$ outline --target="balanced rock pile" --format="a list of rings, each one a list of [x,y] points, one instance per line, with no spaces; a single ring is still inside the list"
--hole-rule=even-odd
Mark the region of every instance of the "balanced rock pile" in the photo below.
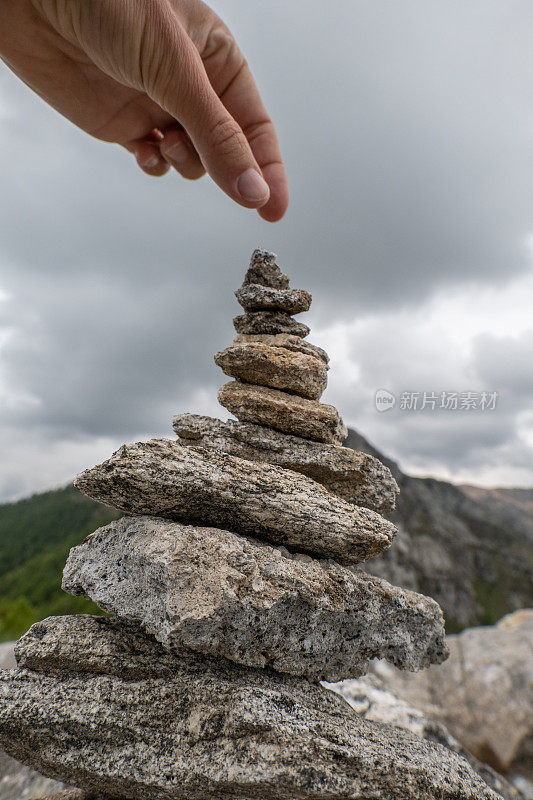
[[[347,432],[335,407],[318,402],[326,384],[328,355],[304,339],[309,330],[292,316],[309,308],[310,294],[290,288],[272,253],[256,251],[237,298],[246,312],[235,320],[237,339],[214,359],[233,380],[222,387],[218,400],[239,419],[227,422],[185,413],[173,419],[178,440],[160,439],[123,446],[107,461],[79,475],[75,485],[90,497],[124,511],[126,516],[95,532],[71,552],[63,575],[66,592],[89,597],[114,617],[72,616],[50,618],[34,625],[16,646],[18,669],[0,673],[0,747],[45,774],[88,792],[91,797],[142,800],[284,799],[418,800],[494,800],[498,797],[459,755],[407,732],[364,719],[318,681],[361,676],[374,657],[414,671],[446,658],[442,613],[434,601],[361,572],[355,565],[389,547],[396,529],[380,514],[393,507],[397,487],[388,469],[372,457],[341,447]]]

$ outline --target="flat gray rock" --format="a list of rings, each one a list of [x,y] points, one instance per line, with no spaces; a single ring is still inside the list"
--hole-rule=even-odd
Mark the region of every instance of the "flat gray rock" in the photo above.
[[[332,562],[314,560],[306,556],[291,556],[288,552],[227,531],[185,525],[152,517],[125,517],[99,529],[71,551],[63,575],[63,590],[90,598],[104,610],[139,623],[167,647],[180,650],[184,647],[223,657],[247,666],[266,667],[315,680],[338,680],[364,674],[370,658],[384,658],[401,668],[415,671],[446,659],[443,613],[433,600],[399,588],[359,571],[351,571]]]
[[[333,444],[341,444],[347,436],[347,430],[337,410],[334,406],[303,398],[272,388],[242,383],[238,381],[232,381],[223,385],[217,395],[219,402],[241,421],[263,425],[300,437]]]
[[[284,290],[289,288],[289,278],[284,274],[276,263],[277,257],[275,253],[262,249],[255,249],[252,254],[249,267],[244,278],[243,285],[252,284],[257,284],[276,289]]]
[[[254,312],[247,312],[234,318],[233,322],[236,332],[240,334],[289,334],[298,336],[303,338],[309,334],[310,330],[308,326],[293,319],[290,315],[285,312],[279,311],[258,311]]]
[[[131,514],[143,514],[164,517],[186,523],[218,527],[257,537],[298,550],[347,563],[356,563],[371,557],[390,545],[396,530],[392,524],[373,511],[355,506],[332,495],[314,481],[300,474],[275,466],[255,463],[211,449],[186,448],[169,439],[156,439],[148,442],[124,445],[108,460],[80,474],[74,484],[87,496]]]
[[[251,461],[274,464],[304,474],[322,484],[331,492],[350,502],[384,513],[393,510],[399,489],[389,469],[373,456],[343,446],[316,442],[282,433],[268,427],[231,420],[223,421],[209,417],[186,413],[174,416],[173,425],[182,445],[194,447],[214,448]]]
[[[261,343],[244,343],[242,344],[233,344],[222,351],[216,353],[214,357],[215,362],[227,375],[248,383],[260,385],[294,393],[305,398],[318,400],[327,386],[327,366],[322,360],[311,355]]]
[[[234,344],[253,343],[261,343],[276,347],[283,347],[286,349],[297,352],[302,352],[319,358],[327,364],[329,363],[329,357],[325,350],[299,337],[288,334],[277,334],[273,335],[265,334],[237,334],[233,341]]]
[[[290,289],[276,289],[258,284],[250,283],[242,286],[234,293],[240,305],[247,311],[259,311],[263,310],[282,311],[292,315],[308,311],[312,300],[310,293],[304,290]]]
[[[496,800],[500,799],[464,759],[442,746],[425,741],[406,731],[362,719],[338,696],[303,679],[280,676],[267,670],[253,670],[185,651],[178,656],[166,652],[153,638],[122,621],[82,616],[51,618],[33,626],[18,645],[19,670],[0,673],[0,746],[42,772],[84,789],[120,800],[251,800],[258,797],[267,800],[370,800]]]

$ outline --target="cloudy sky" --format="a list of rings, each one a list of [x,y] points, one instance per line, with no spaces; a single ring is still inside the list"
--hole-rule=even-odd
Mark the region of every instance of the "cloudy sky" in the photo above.
[[[339,0],[327,6],[314,0],[217,0],[213,6],[232,28],[250,62],[278,129],[291,181],[292,203],[285,220],[273,226],[234,204],[206,179],[192,185],[175,176],[152,180],[137,169],[131,156],[115,147],[94,141],[58,116],[0,64],[0,499],[11,499],[69,481],[76,472],[108,456],[121,442],[171,433],[171,414],[187,410],[227,417],[216,401],[216,390],[224,379],[211,357],[233,339],[231,319],[239,310],[231,290],[239,286],[253,246],[275,250],[294,285],[312,291],[311,339],[331,353],[329,386],[323,399],[338,406],[345,420],[410,472],[487,485],[533,485],[533,8],[528,0],[402,0]],[[375,391],[393,392],[397,404],[387,411],[376,411]],[[458,408],[439,408],[442,394],[458,397]],[[483,393],[498,400],[481,409]]]

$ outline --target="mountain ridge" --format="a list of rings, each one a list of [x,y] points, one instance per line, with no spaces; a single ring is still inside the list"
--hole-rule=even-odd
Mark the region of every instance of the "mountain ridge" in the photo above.
[[[466,627],[482,624],[493,624],[510,611],[533,605],[533,521],[529,513],[529,506],[533,507],[533,489],[488,489],[459,485],[431,477],[419,478],[403,473],[396,462],[384,456],[356,431],[350,430],[346,445],[374,455],[390,468],[401,489],[396,508],[390,519],[397,524],[399,532],[391,549],[365,564],[365,570],[400,585],[429,595],[438,601],[445,614],[448,632],[457,632]]]

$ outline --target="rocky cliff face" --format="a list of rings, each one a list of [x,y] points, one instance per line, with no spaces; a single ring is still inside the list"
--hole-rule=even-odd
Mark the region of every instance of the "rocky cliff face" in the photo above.
[[[497,489],[492,490],[458,486],[431,478],[418,478],[405,475],[395,463],[378,452],[357,432],[350,430],[346,445],[377,457],[390,468],[400,488],[395,512],[390,517],[399,530],[394,547],[365,565],[367,571],[403,586],[432,596],[445,612],[448,633],[479,624],[492,624],[509,612],[520,608],[533,606],[533,523],[530,516],[533,505],[533,490]]]

